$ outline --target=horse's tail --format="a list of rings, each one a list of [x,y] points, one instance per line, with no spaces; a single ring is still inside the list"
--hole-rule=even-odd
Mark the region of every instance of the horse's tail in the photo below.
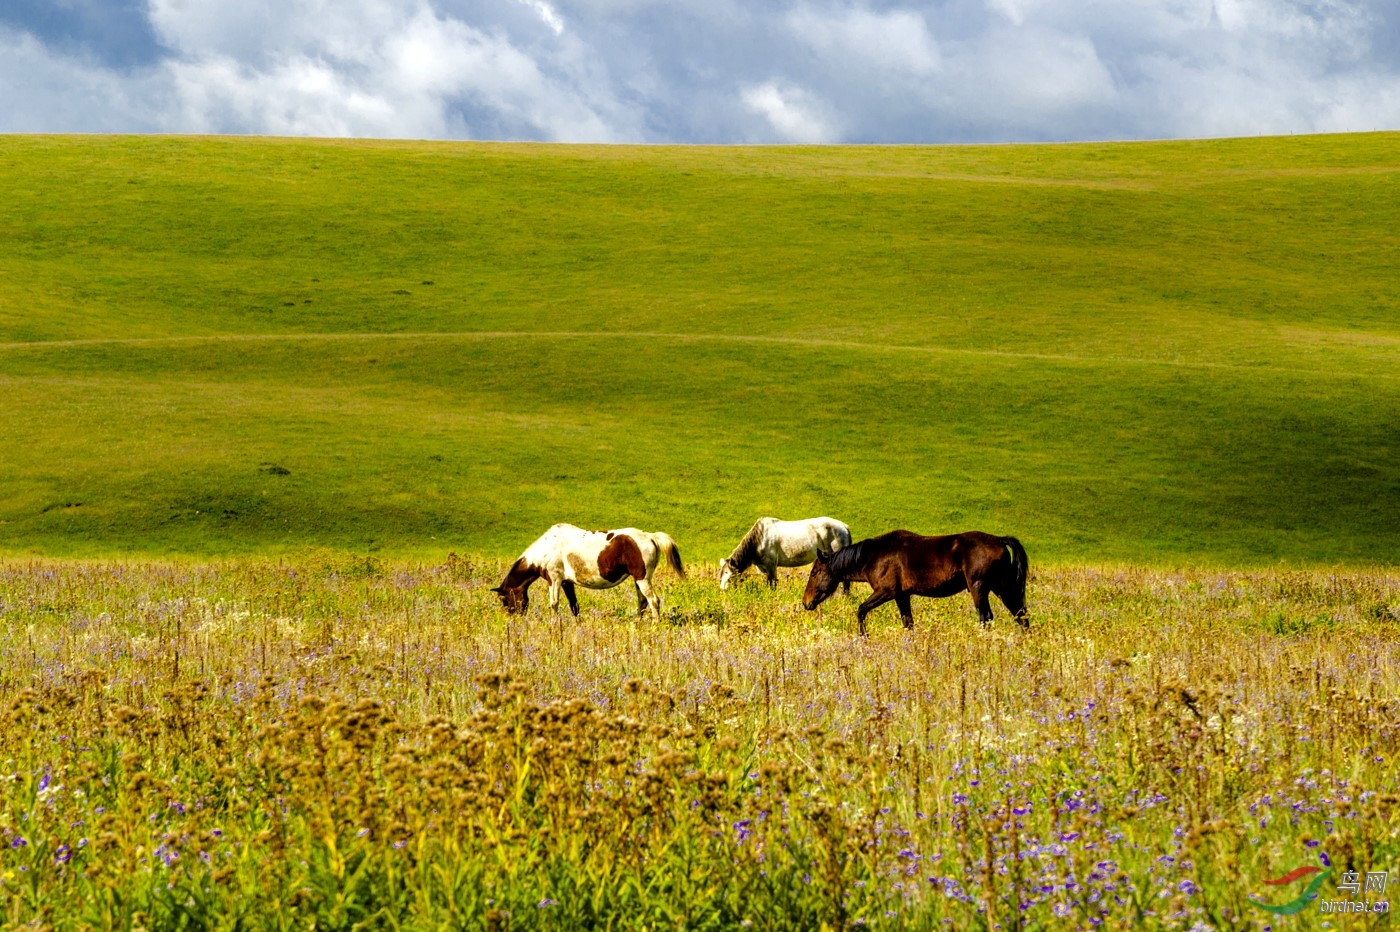
[[[1028,558],[1024,547],[1017,538],[1011,536],[1001,537],[1001,541],[1006,548],[1012,565],[1012,585],[1013,591],[1020,602],[1024,605],[1026,585],[1028,574]]]
[[[852,542],[851,534],[848,526],[842,522],[834,519],[829,519],[832,533],[831,549],[832,553],[838,552],[843,549],[850,546]]]
[[[670,566],[681,578],[686,576],[678,547],[674,540],[667,534],[660,532],[651,534],[653,542],[667,559]]]

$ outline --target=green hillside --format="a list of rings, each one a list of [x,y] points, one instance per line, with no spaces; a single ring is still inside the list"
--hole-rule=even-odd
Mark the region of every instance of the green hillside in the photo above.
[[[841,516],[860,537],[901,526],[933,533],[974,527],[1019,535],[1039,561],[1212,564],[1400,564],[1400,134],[1071,146],[776,148],[587,147],[205,138],[0,137],[0,552],[77,555],[277,552],[316,546],[388,553],[514,555],[553,521],[669,530],[688,558],[722,556],[758,514]]]

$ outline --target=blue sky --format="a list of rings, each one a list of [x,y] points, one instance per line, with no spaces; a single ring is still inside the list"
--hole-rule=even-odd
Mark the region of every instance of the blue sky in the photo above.
[[[912,143],[1164,138],[1400,129],[1400,3],[1395,0],[996,0],[739,2],[724,0],[4,0],[0,5],[0,132],[156,132],[666,143]]]

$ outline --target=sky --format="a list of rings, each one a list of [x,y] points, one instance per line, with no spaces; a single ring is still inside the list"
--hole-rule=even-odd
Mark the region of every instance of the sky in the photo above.
[[[927,2],[708,0],[0,0],[0,132],[195,133],[650,143],[935,143],[1180,138],[1400,129],[1400,0],[931,0]]]

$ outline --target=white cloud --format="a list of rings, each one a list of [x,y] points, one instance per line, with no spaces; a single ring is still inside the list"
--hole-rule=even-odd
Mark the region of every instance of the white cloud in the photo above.
[[[115,81],[111,71],[83,58],[56,52],[25,33],[18,33],[0,26],[0,132],[153,132],[164,128],[170,102],[168,87],[158,74],[134,73]]]
[[[1335,0],[1316,0],[1312,3],[1295,0],[1214,0],[1212,6],[1218,21],[1227,32],[1279,38],[1296,41],[1322,42],[1330,45],[1343,44],[1355,47],[1361,44],[1372,21],[1370,13],[1363,5]]]
[[[803,3],[787,13],[787,24],[799,40],[838,67],[891,70],[916,75],[928,75],[938,69],[940,58],[937,45],[930,34],[923,16],[909,9],[878,12],[857,7],[849,7],[827,12]]]
[[[149,0],[122,3],[71,7],[86,24],[65,35],[30,2],[0,9],[0,131],[167,131],[652,142],[937,142],[1220,135],[1400,127],[1400,7],[1390,0],[789,0],[767,5],[721,0]]]
[[[808,144],[835,142],[839,137],[827,120],[820,115],[821,106],[807,93],[798,88],[783,87],[771,82],[743,89],[741,99],[750,110],[764,117],[770,127],[778,133],[778,141]]]
[[[1034,0],[985,0],[988,9],[1000,15],[1014,25],[1019,26],[1025,21],[1025,6]]]
[[[564,31],[564,22],[551,5],[543,0],[519,0],[522,4],[536,12],[540,19],[544,23],[557,35],[561,35]]]
[[[250,70],[227,56],[210,56],[193,63],[176,62],[168,66],[180,105],[179,125],[195,133],[222,132],[229,126],[247,127],[253,133],[276,135],[348,136],[430,136],[442,131],[441,122],[418,112],[400,113],[383,94],[366,94],[346,82],[341,74],[319,61],[298,57],[263,70]]]
[[[1023,125],[1040,122],[1062,121],[1069,115],[1087,108],[1112,108],[1116,92],[1113,79],[1092,42],[1081,36],[1025,27],[1018,29],[997,29],[951,51],[949,66],[960,78],[952,90],[951,109],[972,115],[979,111],[1002,120]]]
[[[168,65],[180,107],[180,123],[197,132],[233,131],[301,135],[407,137],[498,135],[553,140],[614,141],[618,135],[571,73],[547,75],[537,59],[498,30],[482,30],[455,18],[439,15],[425,2],[404,3],[391,0],[298,1],[228,4],[214,0],[153,0],[153,20],[160,36],[177,54]],[[563,23],[543,0],[525,3],[557,35]],[[472,113],[485,114],[486,126],[473,126]]]

